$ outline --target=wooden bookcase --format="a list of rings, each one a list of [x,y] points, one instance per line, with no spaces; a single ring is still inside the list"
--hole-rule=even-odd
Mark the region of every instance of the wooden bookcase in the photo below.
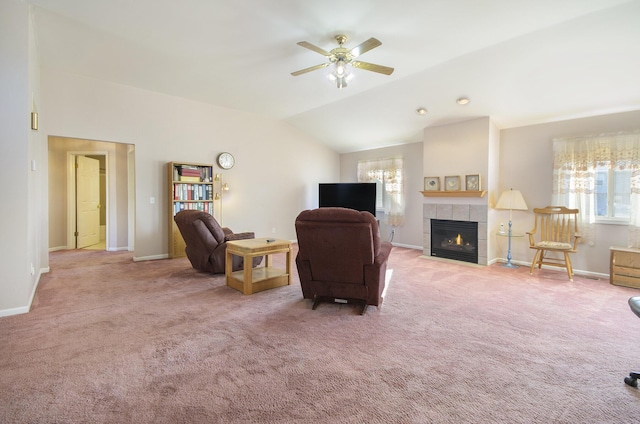
[[[203,211],[213,215],[214,205],[213,181],[214,177],[212,164],[176,162],[168,162],[168,193],[169,239],[168,254],[170,258],[185,257],[185,243],[174,221],[175,214],[181,210],[190,209]]]

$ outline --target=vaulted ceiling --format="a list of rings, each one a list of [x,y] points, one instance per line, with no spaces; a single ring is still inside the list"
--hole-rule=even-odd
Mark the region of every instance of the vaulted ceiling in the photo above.
[[[285,120],[341,153],[418,141],[424,128],[488,115],[501,128],[630,110],[640,110],[640,1],[634,0],[362,0],[224,0],[26,0],[35,6],[35,23],[41,66]],[[355,69],[353,81],[341,91],[326,78],[328,68],[293,77],[291,72],[325,62],[325,57],[295,44],[305,40],[328,51],[337,46],[336,34],[347,34],[346,48],[353,47],[373,36],[383,44],[359,57],[364,61],[396,68],[391,76]],[[464,106],[456,104],[456,99],[465,95],[471,102]],[[414,112],[421,106],[429,111],[424,117]]]

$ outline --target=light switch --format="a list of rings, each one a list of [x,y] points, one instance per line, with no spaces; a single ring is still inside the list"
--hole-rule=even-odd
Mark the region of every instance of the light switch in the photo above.
[[[151,196],[149,200],[150,204],[155,204],[155,197]]]

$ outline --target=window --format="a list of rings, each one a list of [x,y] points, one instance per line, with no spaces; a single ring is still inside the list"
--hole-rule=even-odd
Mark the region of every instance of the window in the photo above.
[[[595,190],[596,222],[605,222],[609,220],[629,222],[631,206],[631,170],[619,170],[613,169],[609,166],[600,165],[596,167],[595,182]]]
[[[358,162],[358,182],[375,182],[377,190],[376,197],[376,209],[384,212],[383,222],[393,226],[401,226],[404,222],[403,172],[403,158],[386,159],[366,161]]]
[[[628,247],[640,247],[640,130],[632,133],[603,134],[595,136],[566,138],[553,140],[554,163],[553,176],[553,204],[579,209],[579,225],[582,239],[591,244],[595,243],[595,223],[610,223],[629,224]]]

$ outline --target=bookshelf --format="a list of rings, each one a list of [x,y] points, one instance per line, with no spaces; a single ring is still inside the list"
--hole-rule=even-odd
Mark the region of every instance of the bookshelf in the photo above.
[[[168,189],[169,243],[168,254],[170,258],[185,257],[185,243],[174,220],[175,214],[181,210],[200,210],[213,215],[213,166],[209,164],[177,162],[168,162]]]

